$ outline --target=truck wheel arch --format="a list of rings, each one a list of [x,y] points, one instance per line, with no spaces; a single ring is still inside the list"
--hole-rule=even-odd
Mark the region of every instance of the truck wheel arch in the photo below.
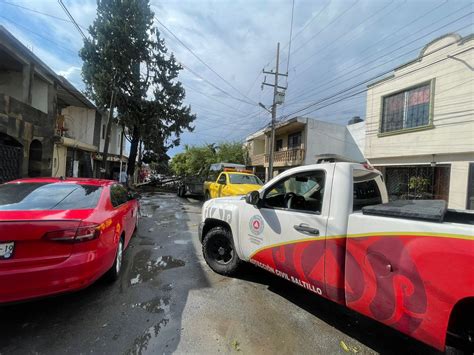
[[[453,347],[457,349],[470,345],[471,351],[474,349],[474,327],[472,321],[472,314],[474,314],[474,297],[468,297],[458,301],[454,306],[451,312],[448,325],[446,340],[447,349]],[[472,340],[469,342],[467,338],[470,336]]]
[[[211,218],[207,218],[204,222],[204,226],[202,231],[201,242],[202,244],[202,241],[207,233],[213,228],[218,226],[227,229],[232,235],[232,230],[230,225],[228,223],[218,219]]]

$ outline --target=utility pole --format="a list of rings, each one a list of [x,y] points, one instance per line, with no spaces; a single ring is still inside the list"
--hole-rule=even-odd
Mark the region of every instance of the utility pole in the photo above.
[[[278,89],[286,90],[286,87],[278,86],[278,82],[279,76],[283,76],[287,77],[288,73],[284,74],[279,72],[279,60],[280,44],[278,41],[277,45],[276,62],[276,67],[275,72],[271,71],[270,72],[263,70],[263,73],[273,75],[274,77],[274,84],[270,84],[265,81],[262,84],[262,90],[264,85],[273,87],[274,89],[273,101],[271,109],[272,120],[271,121],[271,135],[270,142],[269,163],[268,180],[273,179],[273,164],[274,160],[275,140],[275,131],[277,108],[277,104],[283,103],[284,91],[280,92]],[[259,103],[260,106],[266,109],[265,105]]]

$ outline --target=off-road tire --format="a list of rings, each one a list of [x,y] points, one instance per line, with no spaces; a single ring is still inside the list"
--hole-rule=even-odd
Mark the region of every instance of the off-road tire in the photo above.
[[[227,276],[236,275],[243,262],[242,262],[236,253],[231,232],[227,228],[221,227],[215,227],[207,232],[203,239],[202,246],[203,254],[206,261],[210,268],[217,273]],[[218,248],[224,249],[223,255],[219,255]]]

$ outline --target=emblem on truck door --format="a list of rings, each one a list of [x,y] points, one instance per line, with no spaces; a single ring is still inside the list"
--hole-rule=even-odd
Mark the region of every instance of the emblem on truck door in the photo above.
[[[263,231],[264,227],[264,222],[261,216],[257,215],[255,215],[251,217],[249,221],[249,228],[252,234],[256,235],[260,235]]]

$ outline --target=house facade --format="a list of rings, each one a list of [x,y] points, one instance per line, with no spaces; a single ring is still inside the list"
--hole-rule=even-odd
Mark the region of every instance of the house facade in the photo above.
[[[426,45],[416,59],[395,69],[393,75],[369,86],[367,96],[365,148],[365,155],[372,165],[381,170],[384,174],[390,199],[446,199],[450,208],[474,209],[474,85],[473,81],[474,59],[474,36],[461,37],[456,34],[448,34]]]
[[[99,153],[103,149],[105,132],[102,128],[107,118],[78,90],[66,79],[58,75],[4,28],[0,27],[0,183],[22,177],[52,176],[57,177],[102,177],[100,169],[102,157]],[[119,159],[122,128],[115,123],[112,126],[108,163],[109,179],[118,176],[120,161],[127,162],[125,153]]]
[[[274,176],[292,167],[316,163],[318,158],[324,156],[338,156],[355,161],[365,161],[364,157],[354,137],[345,126],[303,117],[296,117],[277,124],[275,128],[275,135],[273,171]],[[248,160],[247,165],[252,167],[256,175],[263,179],[268,180],[269,172],[270,142],[271,128],[266,128],[248,136],[245,143],[248,153]]]
[[[0,166],[0,183],[17,178],[27,176],[46,176],[50,174],[52,160],[54,125],[56,113],[57,84],[54,79],[55,74],[4,28],[0,25]]]

